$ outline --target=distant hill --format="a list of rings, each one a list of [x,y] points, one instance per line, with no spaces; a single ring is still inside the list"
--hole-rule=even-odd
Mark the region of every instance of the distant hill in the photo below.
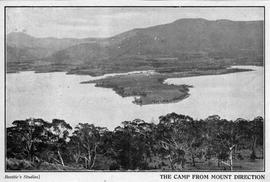
[[[263,21],[236,21],[224,20],[210,21],[203,19],[181,19],[171,23],[140,29],[136,29],[105,39],[66,39],[44,38],[34,38],[25,34],[19,33],[15,33],[9,34],[7,38],[8,51],[7,62],[25,59],[40,58],[51,66],[41,66],[35,62],[33,68],[42,71],[49,69],[55,68],[73,73],[97,75],[116,71],[128,71],[149,69],[153,69],[163,71],[172,67],[184,67],[198,65],[197,63],[203,61],[208,60],[207,64],[213,64],[213,59],[220,61],[227,64],[254,64],[262,64],[263,50]],[[14,52],[21,52],[22,56],[14,55]]]
[[[8,34],[6,38],[8,47],[7,46],[7,50],[10,54],[11,52],[10,58],[8,55],[8,61],[18,61],[14,58],[18,57],[18,59],[24,60],[34,58],[43,58],[49,56],[53,53],[77,44],[88,42],[89,43],[94,42],[97,40],[93,38],[85,39],[79,39],[65,38],[61,39],[49,37],[47,38],[36,38],[25,33],[21,32],[13,32]],[[12,53],[20,51],[23,49],[28,56],[21,55],[23,56],[21,57],[13,54],[12,56]]]

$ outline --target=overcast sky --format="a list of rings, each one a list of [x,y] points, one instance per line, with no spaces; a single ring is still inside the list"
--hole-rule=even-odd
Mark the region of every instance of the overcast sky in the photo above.
[[[98,37],[108,37],[135,28],[142,28],[160,24],[169,23],[178,19],[185,18],[204,18],[210,20],[224,19],[245,21],[254,20],[263,20],[264,16],[263,8],[7,8],[6,24],[7,32],[8,33],[15,31],[24,31],[32,36],[41,37],[55,37],[62,38],[66,37],[73,38]]]

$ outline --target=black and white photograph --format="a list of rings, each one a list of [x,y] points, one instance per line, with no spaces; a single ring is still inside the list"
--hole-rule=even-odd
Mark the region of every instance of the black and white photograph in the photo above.
[[[257,6],[130,6],[6,6],[4,10],[4,80],[5,98],[4,108],[5,124],[4,167],[6,172],[75,172],[255,172],[265,172],[265,7]]]

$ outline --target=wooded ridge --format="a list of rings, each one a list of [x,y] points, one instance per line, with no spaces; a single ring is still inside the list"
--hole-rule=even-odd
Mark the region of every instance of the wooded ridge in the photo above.
[[[74,129],[63,120],[53,119],[51,123],[40,119],[34,119],[18,120],[14,121],[13,126],[6,128],[6,170],[118,170],[122,171],[131,170],[184,170],[188,171],[205,170],[231,170],[222,164],[229,160],[230,152],[233,151],[234,170],[263,170],[264,144],[264,119],[259,116],[252,120],[238,119],[234,121],[223,119],[216,115],[210,116],[208,118],[197,120],[189,116],[173,113],[164,116],[160,116],[157,124],[153,123],[149,123],[139,119],[131,121],[124,121],[122,124],[111,131],[104,127],[100,127],[89,123],[79,123]]]

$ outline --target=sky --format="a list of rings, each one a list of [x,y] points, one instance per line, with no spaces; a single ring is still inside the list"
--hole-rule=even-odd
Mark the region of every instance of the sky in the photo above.
[[[30,35],[37,37],[77,38],[98,37],[109,37],[136,28],[144,28],[156,25],[169,23],[182,18],[202,18],[210,20],[227,19],[237,21],[242,21],[263,20],[264,16],[264,12],[263,8],[239,8],[175,8],[171,7],[163,8],[137,8],[131,7],[119,8],[99,8],[95,7],[79,8],[17,8],[13,7],[6,10],[6,27],[7,33],[17,31],[21,32],[22,31]]]

